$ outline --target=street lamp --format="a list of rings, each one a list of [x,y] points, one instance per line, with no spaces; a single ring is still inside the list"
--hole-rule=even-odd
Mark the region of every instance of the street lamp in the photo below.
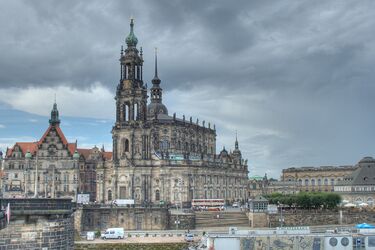
[[[280,220],[279,218],[280,224],[281,229],[283,226],[284,219],[282,213],[282,205],[279,201],[278,204],[280,207]]]

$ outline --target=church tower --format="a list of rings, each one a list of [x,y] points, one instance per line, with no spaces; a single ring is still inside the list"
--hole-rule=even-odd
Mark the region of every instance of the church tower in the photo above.
[[[148,118],[151,119],[157,118],[159,114],[161,114],[168,115],[168,111],[166,107],[162,102],[162,89],[160,86],[161,81],[158,76],[157,61],[157,49],[155,49],[155,74],[153,79],[152,80],[153,87],[150,89],[151,95],[151,102],[148,106],[147,110],[148,114]]]
[[[147,89],[144,85],[143,80],[143,66],[142,49],[138,51],[137,46],[138,40],[134,33],[134,19],[131,19],[130,24],[130,32],[125,41],[127,45],[125,51],[121,47],[120,68],[120,81],[117,87],[115,101],[116,99],[116,120],[115,125],[112,131],[113,137],[113,158],[115,162],[118,162],[119,158],[126,157],[131,160],[135,153],[135,145],[134,132],[137,128],[141,128],[147,118]]]

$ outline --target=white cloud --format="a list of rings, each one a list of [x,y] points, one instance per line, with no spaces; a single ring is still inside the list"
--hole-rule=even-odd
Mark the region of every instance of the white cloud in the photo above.
[[[64,86],[52,87],[31,87],[23,89],[19,88],[1,89],[0,94],[0,100],[15,109],[34,114],[48,116],[50,113],[54,99],[54,95],[57,94],[57,100],[58,108],[60,112],[60,116],[91,117],[95,118],[106,119],[113,118],[114,116],[115,105],[113,97],[114,97],[114,93],[112,93],[100,83],[95,83],[87,90],[76,89]]]

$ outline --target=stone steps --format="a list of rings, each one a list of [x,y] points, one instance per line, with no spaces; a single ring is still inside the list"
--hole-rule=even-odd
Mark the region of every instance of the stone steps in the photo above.
[[[196,212],[196,218],[195,220],[196,228],[219,227],[241,226],[244,227],[249,226],[249,220],[245,212]],[[219,218],[217,218],[217,215],[219,215]]]

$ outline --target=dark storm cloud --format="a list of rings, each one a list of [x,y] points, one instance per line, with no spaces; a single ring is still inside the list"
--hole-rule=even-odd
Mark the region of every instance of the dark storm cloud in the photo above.
[[[242,130],[242,150],[254,166],[262,171],[268,166],[274,173],[281,168],[294,164],[352,164],[365,154],[374,154],[374,131],[375,121],[371,107],[375,106],[375,32],[375,1],[307,1],[247,1],[187,1],[183,0],[135,1],[46,1],[0,1],[0,52],[0,86],[3,90],[9,87],[24,88],[28,86],[40,87],[71,86],[80,89],[88,89],[98,81],[113,93],[118,81],[119,71],[118,59],[121,45],[129,31],[129,18],[132,14],[136,19],[135,32],[144,51],[145,67],[144,77],[148,83],[153,75],[153,47],[159,47],[159,72],[166,102],[170,102],[170,109],[215,120],[219,126],[219,144],[229,143],[235,129]],[[185,93],[184,99],[174,100]]]

